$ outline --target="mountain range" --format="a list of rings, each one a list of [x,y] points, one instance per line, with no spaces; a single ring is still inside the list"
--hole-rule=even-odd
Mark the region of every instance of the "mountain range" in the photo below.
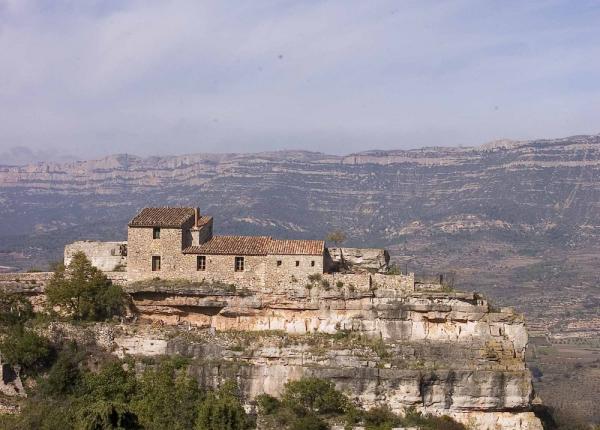
[[[463,287],[482,291],[505,304],[514,305],[534,316],[549,312],[546,300],[551,303],[567,294],[578,316],[597,314],[599,301],[600,233],[600,134],[553,139],[525,141],[500,141],[477,147],[434,147],[409,150],[376,150],[341,156],[302,151],[288,151],[242,154],[199,154],[142,158],[127,154],[112,155],[98,160],[35,163],[18,166],[0,166],[0,266],[24,269],[43,266],[61,257],[63,244],[80,239],[120,240],[126,237],[126,224],[142,206],[200,206],[201,212],[215,216],[215,230],[220,233],[262,234],[285,238],[322,238],[331,230],[341,229],[347,234],[347,245],[388,247],[398,267],[421,274],[443,273]],[[555,315],[543,318],[546,329],[569,333],[568,320]]]

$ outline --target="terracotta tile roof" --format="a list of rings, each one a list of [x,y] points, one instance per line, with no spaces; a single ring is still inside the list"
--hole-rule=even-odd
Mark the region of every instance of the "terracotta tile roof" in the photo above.
[[[320,240],[271,240],[269,244],[268,254],[289,255],[322,255],[324,251],[324,241]]]
[[[211,216],[200,216],[200,218],[198,220],[197,227],[200,227],[207,224],[213,220],[213,217]]]
[[[203,244],[191,246],[183,250],[184,253],[199,254],[243,255],[267,255],[268,249],[268,245],[271,240],[269,236],[214,236]]]
[[[195,214],[195,208],[169,207],[161,207],[159,208],[145,208],[134,217],[129,224],[130,227],[153,227],[176,228],[180,228],[187,222],[194,218]]]
[[[316,240],[274,240],[267,236],[213,236],[210,240],[200,245],[194,245],[184,249],[183,253],[196,254],[203,254],[212,255],[216,254],[229,255],[322,255],[324,251],[324,241]]]

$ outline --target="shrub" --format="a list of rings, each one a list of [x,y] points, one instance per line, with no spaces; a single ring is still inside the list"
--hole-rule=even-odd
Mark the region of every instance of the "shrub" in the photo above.
[[[386,273],[386,274],[391,275],[401,275],[402,273],[402,272],[399,266],[395,264],[391,264],[393,265],[390,265]]]
[[[282,399],[282,403],[287,406],[294,408],[301,407],[311,412],[319,414],[340,413],[344,413],[347,403],[346,397],[340,392],[336,390],[332,382],[316,378],[309,377],[294,381],[289,382],[285,385]]]
[[[317,416],[313,414],[309,414],[304,416],[295,418],[291,423],[289,427],[290,430],[328,430],[329,426],[322,419]]]
[[[323,276],[319,273],[313,273],[315,274],[311,274],[308,276],[308,280],[312,283],[321,281],[322,277]]]
[[[84,430],[122,429],[133,430],[139,430],[143,429],[138,421],[138,417],[129,409],[128,405],[105,400],[101,400],[88,404],[79,411],[77,420],[78,422],[77,428]]]
[[[160,363],[156,369],[146,369],[138,382],[138,387],[131,403],[132,409],[138,417],[140,424],[147,430],[161,430],[166,428],[176,430],[188,430],[196,420],[198,402],[200,398],[200,394],[196,381],[187,376],[184,368],[178,371],[171,361],[167,360]]]
[[[0,344],[0,349],[5,360],[12,365],[20,365],[26,373],[34,373],[46,367],[51,363],[53,355],[53,350],[48,340],[32,331],[21,326],[14,326],[8,333],[5,338]]]
[[[401,418],[395,414],[387,407],[377,407],[363,413],[363,419],[366,430],[388,430],[401,424]]]
[[[99,270],[93,266],[83,252],[75,253],[68,268],[61,266],[55,271],[45,291],[49,305],[59,307],[75,320],[90,320],[94,321],[105,320],[114,315],[120,315],[124,312],[125,296],[121,288],[115,285]]]
[[[196,422],[196,430],[243,430],[251,428],[253,424],[236,395],[237,387],[232,383],[226,383],[218,392],[209,393],[200,405]]]
[[[326,236],[326,241],[333,243],[337,246],[341,245],[346,239],[346,234],[343,232],[339,230],[335,230],[331,232]]]
[[[343,288],[344,284],[344,282],[340,280],[339,279],[336,283],[336,287],[339,289]]]
[[[79,365],[83,358],[83,353],[79,352],[74,345],[69,345],[69,347],[59,353],[57,360],[51,368],[46,379],[42,380],[41,391],[45,397],[57,397],[66,396],[73,393],[79,389],[79,385],[82,377]]]
[[[409,408],[405,413],[405,417],[401,420],[404,426],[412,426],[417,427],[423,430],[466,430],[465,426],[457,422],[448,416],[443,416],[439,417],[430,415],[424,415],[413,408]]]
[[[33,307],[27,298],[20,294],[8,293],[0,291],[0,324],[11,326],[24,323],[34,316]]]
[[[259,412],[264,415],[270,415],[276,412],[281,406],[281,402],[276,398],[267,394],[262,394],[257,396],[255,400],[256,400]]]
[[[330,288],[330,284],[328,280],[326,279],[322,279],[321,281],[321,285],[324,290],[329,290]]]

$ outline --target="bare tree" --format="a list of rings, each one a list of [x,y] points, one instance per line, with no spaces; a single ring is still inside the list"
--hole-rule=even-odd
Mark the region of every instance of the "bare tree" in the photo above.
[[[327,235],[326,238],[327,241],[332,243],[337,246],[341,245],[342,243],[346,241],[346,234],[340,230],[334,230]]]

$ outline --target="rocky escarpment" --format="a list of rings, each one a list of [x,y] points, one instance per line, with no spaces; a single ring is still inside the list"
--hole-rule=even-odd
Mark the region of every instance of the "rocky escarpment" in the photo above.
[[[116,354],[181,354],[194,360],[194,373],[207,384],[215,384],[224,378],[234,378],[239,382],[248,400],[261,393],[278,394],[286,381],[307,375],[329,378],[365,408],[386,404],[398,412],[412,406],[427,412],[450,415],[479,429],[542,429],[531,411],[533,392],[530,375],[524,362],[527,334],[522,317],[509,309],[495,310],[478,294],[444,291],[421,291],[373,286],[327,285],[291,285],[275,292],[264,289],[238,288],[232,285],[153,281],[134,283],[127,287],[140,318],[174,327],[161,329],[151,328],[133,333],[128,328],[111,336]]]
[[[471,232],[542,234],[554,228],[559,221],[589,235],[600,234],[597,225],[588,221],[598,199],[598,171],[600,167],[600,135],[469,148],[429,148],[401,151],[371,151],[345,156],[303,152],[288,152],[249,154],[198,154],[182,156],[142,158],[130,155],[117,155],[101,159],[58,164],[46,163],[15,167],[0,167],[0,201],[12,202],[0,209],[0,215],[6,222],[0,228],[0,235],[86,228],[92,233],[101,231],[110,219],[116,227],[132,217],[132,208],[147,206],[153,201],[163,204],[190,206],[190,196],[201,196],[200,207],[220,219],[229,221],[228,228],[254,230],[276,235],[314,231],[322,236],[332,224],[345,229],[356,239],[386,240],[399,238],[417,231],[421,234]],[[271,203],[278,199],[277,208]]]
[[[93,338],[98,345],[117,356],[134,355],[143,356],[180,355],[190,359],[190,371],[203,385],[215,387],[228,378],[238,381],[248,405],[260,393],[279,394],[286,381],[306,376],[316,376],[334,381],[336,386],[365,408],[386,404],[399,413],[408,407],[436,414],[446,414],[482,430],[541,430],[541,424],[532,411],[533,392],[530,374],[524,363],[527,334],[522,316],[509,309],[495,309],[478,294],[450,291],[441,286],[436,290],[421,291],[410,285],[381,282],[384,275],[339,275],[340,282],[318,282],[302,285],[291,283],[279,289],[241,287],[223,283],[151,280],[126,285],[135,313],[132,321],[120,324],[101,324],[85,328],[51,323],[49,335],[58,339],[73,338],[88,342]],[[21,274],[22,280],[4,274],[1,284],[14,292],[21,291],[41,301],[48,274]],[[372,276],[370,282],[353,284],[351,280]],[[114,271],[111,275],[117,283],[123,275]]]

